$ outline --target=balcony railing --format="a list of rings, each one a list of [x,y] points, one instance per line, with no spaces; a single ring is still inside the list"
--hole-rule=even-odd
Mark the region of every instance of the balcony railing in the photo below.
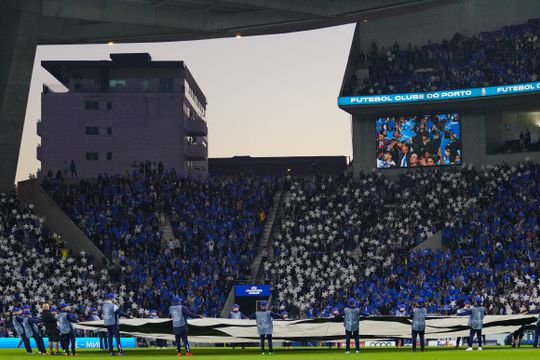
[[[184,121],[184,128],[186,132],[187,135],[192,136],[207,136],[208,134],[208,130],[207,125],[205,121],[196,117],[192,117],[194,118],[185,118]]]
[[[195,161],[199,161],[207,159],[208,155],[208,150],[206,144],[202,143],[190,143],[186,140],[184,140],[184,152],[186,159]]]

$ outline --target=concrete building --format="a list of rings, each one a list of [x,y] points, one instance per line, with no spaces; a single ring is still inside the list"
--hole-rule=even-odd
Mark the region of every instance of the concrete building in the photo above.
[[[41,163],[41,177],[59,171],[71,173],[70,164],[74,161],[78,177],[91,178],[105,173],[110,175],[124,173],[130,169],[134,161],[161,161],[166,169],[173,168],[179,173],[194,176],[205,176],[207,172],[207,147],[206,98],[188,69],[182,61],[153,61],[148,53],[133,54],[111,54],[111,60],[101,61],[44,61],[41,65],[66,87],[44,85],[42,96],[42,118],[37,127],[38,134],[41,138],[41,144],[37,149],[37,156]]]

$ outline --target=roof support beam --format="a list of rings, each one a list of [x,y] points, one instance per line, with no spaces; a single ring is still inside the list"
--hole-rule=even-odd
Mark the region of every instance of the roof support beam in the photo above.
[[[327,0],[274,0],[270,1],[250,0],[224,0],[223,2],[232,4],[249,6],[260,9],[278,10],[313,16],[326,17],[330,17],[329,4]]]
[[[265,27],[269,25],[296,23],[300,21],[304,21],[309,19],[309,17],[291,13],[284,13],[280,11],[272,10],[254,10],[252,11],[235,14],[221,15],[214,15],[213,22],[213,28],[217,31],[229,30],[233,31],[256,27]]]
[[[150,3],[103,0],[43,0],[42,15],[46,17],[66,18],[107,23],[115,23],[177,28],[195,31],[210,31],[210,15],[207,11],[192,9],[184,9],[177,7],[165,5],[160,6]]]

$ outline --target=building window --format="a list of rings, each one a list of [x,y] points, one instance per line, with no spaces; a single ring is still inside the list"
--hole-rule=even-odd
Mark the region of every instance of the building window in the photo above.
[[[125,88],[126,86],[126,80],[109,80],[109,88]]]
[[[99,108],[99,102],[97,101],[85,101],[85,109],[88,110],[98,110]]]
[[[89,161],[97,161],[99,157],[97,152],[87,152],[86,155],[86,160]]]
[[[142,92],[146,92],[145,93],[149,91],[150,84],[149,80],[142,80],[141,83],[141,88]]]
[[[107,104],[107,110],[112,110],[112,101],[108,101]]]
[[[112,135],[112,127],[107,127],[107,135]]]
[[[174,79],[160,79],[160,92],[173,92],[174,86]]]
[[[85,134],[88,135],[99,135],[99,128],[97,127],[86,127],[85,130]]]
[[[107,160],[110,161],[112,160],[112,152],[107,152]]]

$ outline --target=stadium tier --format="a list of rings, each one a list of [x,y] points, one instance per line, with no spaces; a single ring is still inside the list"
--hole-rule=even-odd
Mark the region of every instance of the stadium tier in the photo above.
[[[94,181],[82,181],[77,185],[67,185],[60,181],[49,179],[43,184],[55,200],[89,237],[121,270],[117,272],[118,282],[126,286],[127,291],[135,294],[132,304],[143,309],[156,309],[162,312],[167,310],[171,299],[176,295],[184,296],[192,310],[210,316],[219,316],[234,280],[246,278],[250,272],[255,249],[262,233],[265,214],[269,209],[277,183],[273,178],[261,179],[238,178],[227,180],[213,179],[205,181],[186,178],[177,175],[175,171],[166,171],[160,166],[146,162],[127,176],[101,176]],[[161,230],[164,225],[173,231],[167,239]]]
[[[94,260],[90,257],[83,253],[70,255],[67,250],[56,235],[51,233],[43,224],[44,219],[35,214],[33,206],[21,203],[14,194],[6,194],[0,193],[0,266],[2,275],[0,277],[0,302],[6,311],[10,304],[30,304],[33,311],[37,311],[37,305],[47,302],[65,301],[82,307],[91,306],[98,302],[104,292],[114,289],[120,296],[123,301],[132,299],[118,285],[111,273],[105,269],[97,270],[93,264]]]
[[[276,304],[301,318],[328,315],[334,307],[342,309],[350,296],[356,296],[371,314],[393,314],[404,304],[411,304],[417,295],[424,298],[431,314],[444,314],[454,311],[472,296],[483,293],[489,314],[516,314],[526,310],[538,297],[536,231],[538,216],[539,166],[533,163],[523,163],[515,167],[491,166],[481,171],[466,167],[458,171],[421,171],[403,175],[396,181],[391,181],[379,173],[361,176],[358,180],[347,176],[296,178],[291,180],[284,209],[277,221],[280,225],[273,247],[273,259],[265,264],[266,277],[274,283]],[[133,308],[166,310],[173,295],[183,295],[192,311],[218,317],[234,280],[246,278],[249,273],[255,246],[261,235],[264,213],[270,206],[272,195],[276,188],[277,180],[244,179],[196,181],[176,177],[174,173],[142,168],[131,176],[105,177],[75,186],[47,180],[44,185],[62,207],[123,271],[112,277],[132,296],[125,302]],[[416,246],[439,232],[448,250],[415,250]],[[175,239],[164,239],[159,230],[161,217],[170,218]],[[8,302],[20,300],[8,297]]]
[[[346,177],[335,177],[300,179],[292,182],[279,233],[274,243],[275,260],[266,264],[267,277],[274,282],[278,305],[291,311],[295,308],[302,317],[328,316],[334,307],[342,310],[351,294],[359,299],[361,307],[373,314],[394,314],[402,307],[409,307],[417,296],[423,297],[431,314],[453,313],[474,295],[482,294],[489,314],[516,314],[524,311],[539,298],[538,273],[538,217],[540,169],[536,163],[522,163],[517,166],[491,166],[482,170],[466,167],[461,170],[449,171],[442,170],[411,172],[392,182],[377,174],[360,176],[357,180]],[[440,231],[449,250],[415,250],[415,246]]]
[[[274,285],[273,300],[254,315],[258,331],[273,331],[262,318],[344,318],[346,327],[358,321],[349,317],[388,315],[401,317],[411,313],[413,324],[425,324],[425,315],[475,315],[474,310],[486,315],[511,315],[538,311],[539,294],[538,273],[538,225],[540,190],[540,165],[528,161],[514,166],[488,166],[477,170],[470,166],[459,169],[437,168],[410,172],[393,181],[377,172],[353,178],[349,174],[284,179],[285,203],[277,219],[278,231],[273,244],[273,254],[264,266],[266,279]],[[116,318],[110,337],[118,331],[118,316],[131,314],[136,317],[172,317],[173,330],[186,324],[186,319],[200,316],[219,317],[234,280],[245,278],[249,272],[272,198],[282,180],[275,178],[247,178],[194,180],[176,176],[175,172],[147,162],[135,169],[131,175],[104,177],[69,185],[58,179],[46,179],[43,185],[79,226],[113,260],[108,269],[97,273],[84,253],[71,258],[49,235],[32,209],[10,196],[2,196],[2,238],[3,264],[9,275],[3,280],[3,306],[14,307],[13,319],[25,319],[44,302],[62,302],[60,313],[79,321],[95,320],[93,306],[99,306],[104,319]],[[536,319],[527,317],[488,320],[506,328],[525,325]],[[125,331],[139,335],[146,332],[163,333],[161,329],[134,321]],[[438,234],[446,248],[432,249],[418,248]],[[160,228],[169,221],[175,239],[165,239]],[[246,340],[232,325],[231,341]],[[446,323],[448,334],[461,333],[450,321]],[[278,338],[295,338],[280,327]],[[20,315],[16,307],[29,303],[31,307]],[[378,333],[384,330],[380,322],[375,321],[376,328],[369,330]],[[65,286],[66,282],[81,286],[75,289]],[[26,257],[22,249],[34,247]],[[226,324],[211,322],[224,330]],[[207,337],[207,341],[215,342],[220,340]],[[290,331],[302,331],[291,325]],[[469,309],[470,300],[477,306]],[[147,327],[137,331],[134,326]]]
[[[523,24],[506,26],[496,31],[483,32],[470,36],[457,33],[450,39],[437,43],[428,42],[427,44],[402,47],[396,43],[392,46],[379,47],[375,41],[368,52],[360,52],[356,60],[358,69],[368,69],[370,76],[358,78],[353,74],[344,95],[360,95],[425,92],[440,90],[472,88],[508,84],[517,84],[537,81],[540,68],[538,58],[540,54],[540,19],[533,19]]]

